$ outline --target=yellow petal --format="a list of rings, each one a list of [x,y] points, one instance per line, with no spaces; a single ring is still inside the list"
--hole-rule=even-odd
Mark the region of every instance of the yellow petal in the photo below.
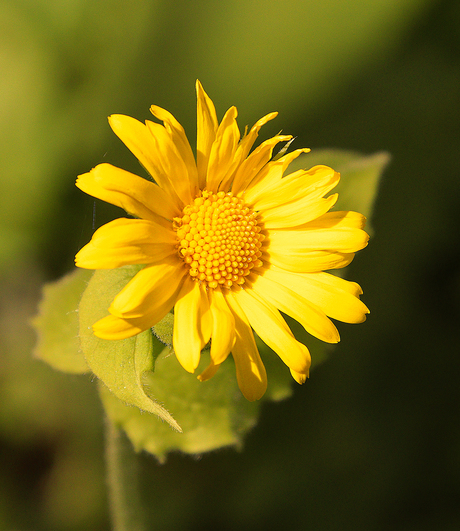
[[[236,107],[231,107],[224,116],[220,124],[216,133],[216,137],[210,151],[206,183],[206,188],[211,191],[217,192],[220,184],[227,174],[232,172],[234,157],[240,136],[240,133],[236,122],[237,112]]]
[[[253,151],[240,165],[236,172],[232,186],[232,191],[235,195],[245,190],[263,167],[270,161],[274,147],[280,142],[284,141],[288,141],[293,137],[279,135],[264,142]]]
[[[282,269],[293,272],[300,273],[308,273],[334,269],[339,269],[345,267],[351,263],[356,253],[346,253],[327,251],[316,251],[306,252],[302,250],[290,250],[289,254],[282,248],[276,251],[272,249],[262,255],[261,260],[266,264],[272,264]]]
[[[251,284],[252,289],[263,300],[269,302],[277,308],[297,321],[304,327],[306,331],[321,340],[330,343],[337,343],[340,339],[339,334],[335,326],[327,317],[324,312],[294,291],[278,283],[263,275],[258,275]]]
[[[300,274],[284,271],[280,269],[271,267],[263,272],[263,276],[285,286],[294,291],[322,310],[325,314],[334,319],[349,323],[359,323],[364,321],[369,311],[362,301],[358,298],[362,291],[359,285],[353,282],[347,281],[339,277],[325,272]]]
[[[258,134],[263,125],[277,117],[278,113],[276,112],[272,112],[259,119],[250,130],[248,134],[243,137],[237,149],[242,151],[241,158],[244,159],[247,157],[254,143],[258,136]]]
[[[319,217],[328,212],[334,205],[338,198],[338,194],[334,194],[325,199],[312,199],[308,196],[297,201],[274,208],[262,212],[261,219],[266,230],[272,230],[298,227]]]
[[[232,349],[232,355],[235,362],[237,379],[239,387],[242,393],[247,400],[252,401],[260,399],[265,393],[267,386],[267,378],[266,371],[259,354],[255,341],[253,333],[246,316],[236,300],[232,296],[230,292],[225,296],[229,306],[232,310],[235,320],[235,343]]]
[[[200,283],[194,281],[189,278],[186,278],[178,297],[174,309],[174,319],[173,346],[176,356],[183,367],[189,372],[193,373],[198,365],[200,360],[200,353],[204,341],[201,332],[200,316],[204,305],[208,304],[207,295]]]
[[[172,140],[171,136],[163,125],[150,121],[146,121],[146,125],[152,136],[155,146],[155,152],[156,174],[157,178],[161,175],[161,181],[164,182],[168,181],[183,204],[186,205],[190,203],[196,195],[197,191],[197,181],[194,174],[189,175],[188,167],[182,158],[179,150]]]
[[[76,254],[75,262],[78,267],[90,269],[109,269],[131,264],[147,264],[157,262],[176,252],[175,245],[175,236],[173,232],[151,221],[147,220],[119,218],[99,228],[94,234],[91,241]]]
[[[219,289],[210,290],[210,309],[212,317],[212,338],[210,354],[212,362],[216,365],[220,364],[226,359],[234,344],[235,340],[235,321],[232,313],[227,304],[225,297]]]
[[[305,373],[297,373],[297,372],[290,369],[291,374],[294,379],[300,384],[302,385],[306,380],[309,376],[309,371],[308,371]]]
[[[158,143],[146,125],[133,118],[123,115],[113,115],[109,117],[109,123],[113,131],[136,157],[157,183],[169,196],[175,206],[176,210],[183,206],[172,185],[171,180],[172,176],[166,176],[163,171],[159,158]]]
[[[247,400],[252,401],[258,400],[265,394],[267,387],[267,379],[266,372],[255,343],[253,336],[250,344],[249,338],[243,337],[241,340],[238,329],[237,332],[235,344],[232,350],[232,354],[235,363],[238,385],[243,395]]]
[[[142,332],[148,328],[148,326],[144,328],[135,324],[136,320],[127,320],[121,319],[112,315],[109,315],[96,322],[93,326],[93,331],[96,336],[103,339],[114,340],[126,339]]]
[[[210,298],[210,293],[202,286],[207,297],[203,302],[200,312],[199,324],[201,328],[200,335],[202,338],[201,350],[207,345],[211,338],[213,325],[212,321],[212,317],[209,298]]]
[[[285,177],[275,185],[266,189],[258,195],[257,200],[252,203],[252,207],[256,210],[262,210],[273,209],[289,203],[305,200],[315,201],[323,197],[339,183],[340,175],[329,167],[323,166],[317,166],[307,171],[300,170]]]
[[[258,198],[258,196],[266,190],[278,185],[290,163],[301,154],[309,152],[311,149],[306,148],[296,150],[266,164],[259,173],[247,186],[243,193],[247,204],[253,204]]]
[[[216,365],[211,361],[207,368],[199,375],[197,377],[199,380],[203,382],[208,380],[214,376],[217,372],[217,371],[220,366],[221,365]]]
[[[104,163],[97,166],[88,173],[79,176],[76,183],[78,188],[92,196],[122,208],[128,213],[140,218],[158,221],[159,215],[169,220],[178,215],[180,211],[167,192],[154,183],[112,165]]]
[[[196,162],[189,142],[182,126],[170,112],[157,106],[153,105],[150,109],[153,115],[163,122],[166,129],[170,136],[172,141],[179,152],[182,159],[186,164],[190,181],[191,190],[198,190],[198,180]]]
[[[356,297],[359,297],[363,292],[359,284],[355,282],[346,280],[346,279],[324,272],[320,272],[311,276],[310,278],[315,278],[316,280],[324,285],[334,289],[336,289],[347,292]]]
[[[261,127],[270,120],[277,116],[277,113],[270,113],[270,114],[262,118],[253,126],[248,134],[245,134],[237,146],[230,169],[229,169],[219,185],[219,190],[227,191],[235,185],[236,171],[240,171],[241,165],[245,163],[250,150],[256,138]],[[292,137],[281,137],[289,139]]]
[[[137,273],[134,277],[121,291],[115,298],[109,309],[110,313],[121,318],[140,318],[146,315],[149,320],[153,320],[151,326],[157,323],[172,308],[185,272],[182,262],[175,254],[167,257],[158,264],[149,265]]]
[[[351,211],[334,211],[332,212],[328,212],[314,220],[308,222],[306,228],[341,228],[345,227],[349,228],[364,229],[366,222],[366,218],[362,214]],[[298,229],[302,227],[297,227]]]
[[[253,290],[241,290],[231,294],[238,303],[245,314],[252,328],[267,345],[274,350],[286,365],[295,371],[301,373],[306,373],[310,366],[311,360],[308,349],[301,343],[296,340],[289,328],[277,309],[268,303],[261,300]]]
[[[270,231],[269,236],[268,248],[269,252],[290,254],[292,252],[303,251],[303,252],[319,250],[335,251],[342,253],[353,253],[363,248],[367,245],[369,237],[367,233],[360,229],[343,227],[339,228],[323,229],[286,230]]]
[[[212,146],[215,140],[218,126],[218,122],[214,105],[212,101],[205,92],[200,82],[196,81],[197,103],[197,164],[199,184],[199,189],[204,189],[206,185],[206,178],[209,158]]]

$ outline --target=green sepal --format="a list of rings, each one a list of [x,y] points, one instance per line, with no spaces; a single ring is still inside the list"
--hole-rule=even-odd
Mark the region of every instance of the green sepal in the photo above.
[[[181,431],[180,427],[167,410],[145,393],[142,378],[145,372],[153,370],[155,358],[163,349],[163,344],[155,338],[149,330],[127,339],[121,340],[107,340],[96,337],[93,333],[92,327],[94,323],[108,314],[108,308],[114,298],[139,270],[139,266],[126,266],[117,269],[96,271],[90,281],[81,299],[79,307],[80,329],[80,342],[88,365],[92,371],[107,387],[114,395],[124,403],[156,415],[166,422],[177,431]]]
[[[94,271],[77,269],[58,280],[47,284],[43,288],[43,296],[38,308],[38,312],[31,322],[37,333],[38,339],[34,352],[35,357],[44,361],[54,368],[67,373],[76,374],[84,373],[89,371],[84,355],[80,347],[79,334],[79,328],[78,305],[82,295]]]

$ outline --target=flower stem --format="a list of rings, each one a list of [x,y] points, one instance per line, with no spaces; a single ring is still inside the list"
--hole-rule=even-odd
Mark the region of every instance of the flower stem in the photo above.
[[[139,473],[139,465],[137,456],[130,442],[124,434],[114,426],[110,420],[106,418],[105,427],[105,449],[109,505],[113,531],[146,531],[145,518],[145,513],[140,494]]]

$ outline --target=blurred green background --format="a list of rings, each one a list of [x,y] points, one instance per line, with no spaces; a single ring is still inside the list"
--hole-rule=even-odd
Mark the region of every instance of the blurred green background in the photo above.
[[[0,528],[9,531],[109,530],[104,480],[102,412],[92,378],[60,374],[32,357],[35,336],[28,323],[35,311],[42,284],[71,270],[75,252],[87,242],[92,232],[94,201],[74,188],[74,178],[104,160],[138,173],[138,164],[110,130],[106,117],[115,112],[146,119],[151,103],[167,108],[183,123],[193,143],[195,132],[195,78],[199,78],[217,106],[219,118],[231,104],[239,107],[241,127],[276,109],[281,115],[263,129],[263,139],[282,131],[299,136],[294,147],[336,147],[371,153],[386,149],[393,159],[384,176],[373,219],[375,234],[368,249],[357,257],[346,276],[361,283],[371,314],[364,326],[339,325],[342,342],[289,401],[264,406],[260,423],[249,435],[243,451],[223,450],[196,458],[174,454],[160,467],[150,455],[141,456],[145,497],[158,529],[245,529],[396,530],[456,530],[460,528],[460,464],[458,320],[460,307],[459,168],[460,104],[460,3],[456,0],[293,0],[177,1],[3,0],[0,4],[0,510]],[[95,224],[99,226],[118,212],[97,202]]]

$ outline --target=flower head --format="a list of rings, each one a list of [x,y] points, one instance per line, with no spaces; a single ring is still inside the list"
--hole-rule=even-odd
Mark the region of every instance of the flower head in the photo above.
[[[262,118],[240,139],[235,106],[229,109],[219,125],[213,103],[197,81],[197,137],[196,160],[181,124],[167,111],[152,105],[151,112],[162,124],[147,120],[145,124],[127,116],[113,115],[108,119],[112,129],[150,174],[152,180],[145,179],[108,164],[101,164],[77,179],[77,186],[86,193],[120,207],[133,217],[116,219],[98,229],[91,240],[76,256],[76,266],[92,269],[109,269],[135,264],[145,265],[112,301],[108,315],[93,325],[95,336],[115,340],[133,336],[152,327],[174,308],[173,347],[178,360],[186,370],[193,373],[199,364],[201,351],[211,339],[210,364],[199,376],[200,381],[212,377],[231,352],[235,361],[238,383],[245,397],[251,400],[259,399],[266,390],[267,376],[255,342],[253,331],[285,361],[297,383],[303,383],[308,375],[311,360],[307,347],[296,340],[280,312],[297,320],[311,334],[328,343],[339,342],[339,333],[330,318],[351,323],[362,322],[369,310],[358,298],[362,291],[357,284],[324,272],[349,265],[356,252],[367,245],[368,235],[362,230],[366,219],[356,212],[330,211],[337,199],[337,194],[325,197],[338,183],[340,175],[325,165],[284,175],[289,164],[308,149],[300,149],[272,159],[272,152],[277,143],[291,141],[291,135],[277,135],[251,150],[261,127],[276,116],[274,112]]]

